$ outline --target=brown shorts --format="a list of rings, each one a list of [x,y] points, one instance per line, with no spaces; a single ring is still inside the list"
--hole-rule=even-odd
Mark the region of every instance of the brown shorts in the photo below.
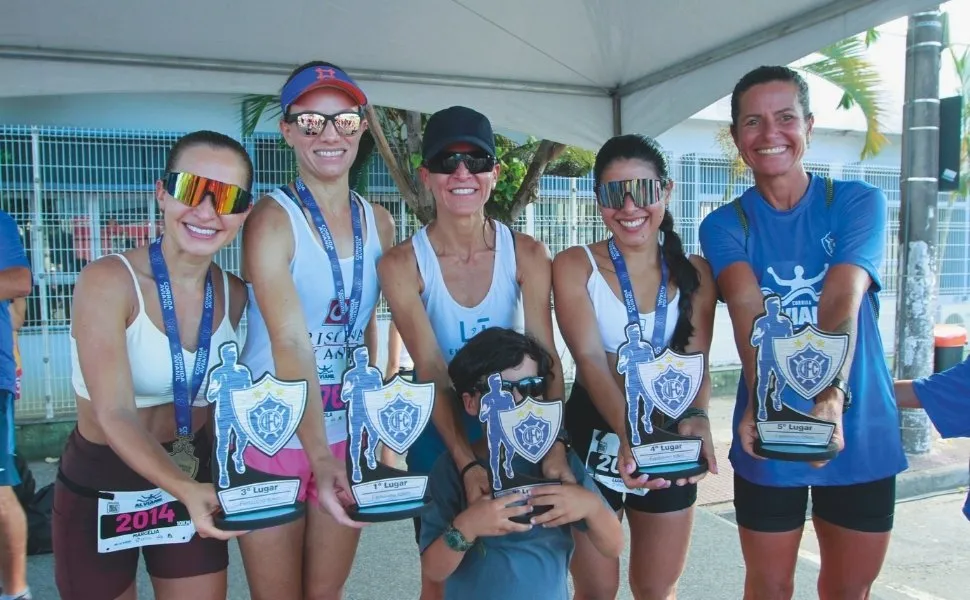
[[[62,600],[114,600],[135,581],[140,552],[144,555],[147,571],[153,577],[168,579],[191,577],[225,570],[229,563],[227,542],[193,536],[187,543],[159,545],[128,549],[102,554],[98,552],[98,491],[138,491],[152,489],[156,487],[131,469],[109,446],[96,444],[84,439],[76,428],[70,435],[61,458],[60,471],[56,482],[52,521],[53,546],[56,583]],[[211,482],[210,461],[212,445],[208,432],[203,428],[195,434],[195,455],[200,460],[196,481]]]

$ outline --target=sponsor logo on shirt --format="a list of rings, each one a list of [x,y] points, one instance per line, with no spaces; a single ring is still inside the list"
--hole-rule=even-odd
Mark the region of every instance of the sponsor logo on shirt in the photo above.
[[[779,273],[773,266],[769,266],[766,271],[767,275],[773,278],[776,287],[762,286],[762,290],[765,295],[776,293],[781,296],[783,312],[793,321],[796,326],[804,324],[817,324],[817,310],[821,286],[829,267],[827,262],[818,274],[811,277],[805,277],[805,268],[801,265],[795,265],[790,276],[785,273]]]

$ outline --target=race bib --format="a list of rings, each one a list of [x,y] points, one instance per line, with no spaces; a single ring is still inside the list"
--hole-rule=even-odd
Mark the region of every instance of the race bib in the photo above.
[[[594,429],[586,461],[586,471],[591,473],[594,480],[613,491],[621,493],[630,493],[635,495],[644,496],[649,491],[641,488],[629,489],[624,485],[617,466],[620,441],[616,433],[603,432]]]
[[[340,399],[341,384],[321,385],[321,394],[323,405],[325,426],[328,444],[334,444],[343,442],[348,439],[347,414],[346,404]]]
[[[115,497],[110,500],[98,498],[98,553],[106,553],[145,546],[183,543],[189,541],[196,532],[185,506],[168,493],[157,488],[153,490],[133,492],[107,492]]]

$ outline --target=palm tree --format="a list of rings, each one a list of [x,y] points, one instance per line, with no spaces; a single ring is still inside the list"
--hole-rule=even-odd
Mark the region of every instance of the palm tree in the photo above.
[[[820,78],[838,87],[843,92],[837,108],[847,110],[857,106],[866,118],[867,128],[864,143],[860,153],[860,161],[876,156],[889,142],[882,131],[885,108],[881,99],[880,76],[874,65],[866,57],[866,52],[879,36],[877,29],[873,28],[861,34],[845,39],[823,48],[816,53],[819,57],[804,64],[791,65],[794,69]],[[729,200],[733,195],[734,184],[745,174],[747,168],[734,145],[729,126],[725,126],[717,133],[717,140],[723,152],[730,159],[731,173],[725,193],[725,200]]]

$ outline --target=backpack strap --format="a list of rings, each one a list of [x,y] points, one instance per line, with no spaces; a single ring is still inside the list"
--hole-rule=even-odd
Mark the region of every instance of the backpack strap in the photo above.
[[[737,215],[744,234],[745,245],[745,251],[747,251],[747,244],[750,233],[748,220],[741,204],[741,196],[735,198],[731,203]]]

